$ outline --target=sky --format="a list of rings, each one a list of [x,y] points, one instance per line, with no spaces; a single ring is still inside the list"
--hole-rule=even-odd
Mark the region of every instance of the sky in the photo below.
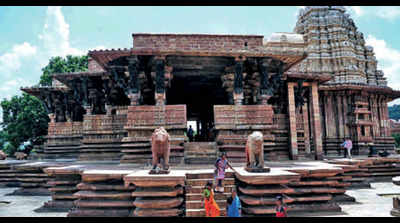
[[[224,6],[214,7],[178,7],[167,6],[159,7],[149,6],[139,7],[135,6],[111,7],[89,7],[81,6],[55,7],[0,7],[0,100],[21,94],[20,86],[31,86],[38,83],[42,69],[52,56],[85,55],[88,50],[114,48],[132,48],[132,33],[198,33],[221,34],[253,34],[262,35],[266,38],[274,32],[292,32],[297,20],[297,14],[302,6],[286,6],[282,7],[274,6],[254,6],[246,7],[242,6],[228,7]],[[374,47],[375,55],[378,60],[378,68],[383,70],[388,80],[389,86],[400,91],[400,37],[400,7],[351,6],[346,8],[358,28],[364,35],[367,44]],[[0,121],[2,113],[0,110]]]

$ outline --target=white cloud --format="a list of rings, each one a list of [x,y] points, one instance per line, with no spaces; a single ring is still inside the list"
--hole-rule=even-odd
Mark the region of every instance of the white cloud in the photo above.
[[[380,6],[382,7],[377,7],[377,11],[376,9],[375,12],[376,16],[377,16],[381,18],[389,20],[393,20],[399,17],[400,17],[400,7],[396,6]]]
[[[362,6],[345,6],[345,7],[349,13],[355,16],[362,16],[364,14],[364,10],[360,7]]]
[[[395,49],[390,47],[383,39],[378,39],[372,35],[368,35],[366,39],[366,44],[371,45],[374,49],[375,55],[378,61],[378,69],[383,70],[384,74],[387,79],[389,86],[396,90],[400,90],[400,63],[397,61],[400,57],[400,50]],[[396,103],[400,103],[397,99]]]
[[[10,77],[12,73],[13,73],[19,70],[21,66],[22,61],[26,58],[28,58],[36,54],[37,50],[37,47],[33,46],[27,42],[23,42],[25,43],[14,45],[10,51],[1,55],[0,56],[0,75],[4,77]]]
[[[46,14],[46,21],[43,30],[42,34],[39,35],[39,39],[43,40],[45,50],[47,54],[51,57],[56,56],[77,55],[82,55],[86,53],[78,48],[71,47],[69,38],[70,36],[69,24],[66,22],[60,6],[56,6],[54,7],[48,7]]]

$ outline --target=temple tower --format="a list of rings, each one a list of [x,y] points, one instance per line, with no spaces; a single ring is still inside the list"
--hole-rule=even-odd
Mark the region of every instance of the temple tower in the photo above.
[[[333,77],[319,87],[323,137],[323,144],[325,155],[339,153],[338,146],[345,138],[351,138],[355,144],[355,148],[362,154],[368,153],[367,147],[373,145],[379,148],[393,149],[393,140],[390,135],[389,130],[387,107],[387,102],[393,99],[391,95],[392,89],[389,88],[381,70],[377,70],[377,62],[372,47],[366,45],[363,35],[357,28],[344,7],[338,6],[313,6],[300,10],[294,32],[304,35],[308,57],[295,67],[291,71],[316,75],[329,75]]]

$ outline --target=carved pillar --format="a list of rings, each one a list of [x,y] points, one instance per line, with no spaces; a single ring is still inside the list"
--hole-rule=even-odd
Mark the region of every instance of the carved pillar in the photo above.
[[[272,87],[270,86],[268,86],[269,78],[269,76],[267,68],[267,63],[265,63],[261,61],[259,61],[258,66],[260,78],[260,104],[265,105],[266,105],[268,100],[271,96],[272,95],[268,95],[268,87]]]
[[[344,138],[344,132],[343,111],[343,99],[342,92],[339,92],[337,96],[337,108],[338,126],[338,139],[339,137],[342,141]]]
[[[309,127],[308,112],[308,101],[310,100],[307,100],[307,102],[303,104],[302,109],[303,116],[304,134],[304,138],[305,150],[306,154],[311,154],[310,141]]]
[[[298,156],[297,132],[296,123],[296,112],[295,103],[294,88],[294,84],[296,84],[292,82],[288,82],[288,111],[289,119],[290,139],[290,151],[291,159],[293,160],[297,160]]]
[[[139,74],[139,61],[137,57],[138,56],[128,57],[129,66],[128,64],[129,78],[128,90],[129,92],[128,96],[130,99],[131,105],[139,105],[140,103],[140,97],[141,95],[138,76]]]
[[[243,93],[243,65],[244,59],[242,58],[235,58],[236,63],[235,66],[234,85],[234,89],[233,93],[234,103],[236,105],[242,105],[243,103],[244,96]]]
[[[155,93],[155,97],[156,105],[165,105],[166,101],[165,86],[165,57],[160,57],[160,56],[155,58],[156,70],[156,80]]]
[[[311,89],[311,104],[312,110],[311,108],[312,113],[313,123],[313,127],[314,133],[313,131],[314,139],[314,147],[315,155],[317,160],[322,160],[323,156],[322,137],[320,116],[319,105],[318,84],[317,82],[312,82]]]

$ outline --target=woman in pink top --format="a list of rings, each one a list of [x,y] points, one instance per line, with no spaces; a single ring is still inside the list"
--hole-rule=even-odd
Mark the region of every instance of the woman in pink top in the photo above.
[[[343,144],[342,145],[347,151],[347,153],[350,159],[352,159],[351,151],[352,149],[352,143],[351,139],[347,138]],[[346,151],[345,153],[345,158],[346,156]]]

